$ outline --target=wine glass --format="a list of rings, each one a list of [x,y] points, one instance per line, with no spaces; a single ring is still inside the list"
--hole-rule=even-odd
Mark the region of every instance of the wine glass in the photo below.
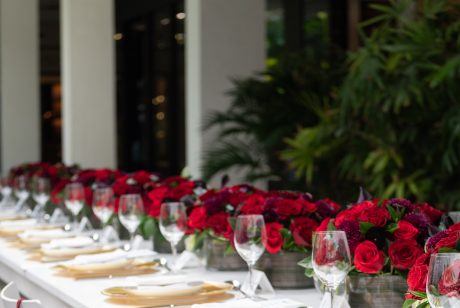
[[[8,208],[10,204],[10,199],[12,191],[9,178],[5,177],[4,177],[0,179],[0,191],[2,195],[2,199],[1,203],[0,208]]]
[[[65,192],[65,205],[67,209],[71,212],[73,219],[73,230],[77,230],[78,226],[78,215],[84,206],[85,198],[85,193],[83,185],[80,183],[71,183],[66,185]]]
[[[431,307],[438,308],[447,308],[460,307],[460,253],[439,253],[431,255],[427,279],[426,290],[427,296]]]
[[[50,197],[50,183],[48,179],[43,177],[39,177],[34,179],[33,184],[33,198],[37,203],[36,209],[34,209],[34,213],[38,216],[41,217],[44,212],[44,208]]]
[[[140,224],[141,218],[144,212],[142,197],[138,194],[127,194],[120,197],[118,214],[121,224],[127,229],[130,234],[130,244],[125,247],[126,251],[133,248],[132,243],[133,245],[134,235],[136,230]]]
[[[96,215],[103,225],[106,225],[114,212],[114,195],[113,191],[111,187],[105,187],[101,188],[96,188],[93,195],[92,208],[95,215]]]
[[[265,248],[264,241],[266,241],[266,231],[264,219],[262,215],[242,215],[237,217],[234,238],[235,247],[237,252],[248,265],[249,273],[249,281],[250,297],[255,297],[255,288],[253,284],[253,270],[256,263],[264,252]]]
[[[315,274],[325,286],[328,293],[330,293],[330,299],[331,307],[333,307],[333,296],[338,286],[343,282],[351,268],[351,257],[346,235],[344,231],[322,231],[313,233],[312,248],[312,263]]]
[[[168,242],[170,242],[172,252],[174,259],[177,257],[177,245],[184,235],[187,228],[187,220],[186,209],[184,204],[179,202],[173,202],[169,203],[165,203],[161,205],[159,222],[160,230],[162,234]]]
[[[21,176],[17,176],[14,180],[14,193],[18,201],[16,205],[16,209],[18,212],[23,210],[24,209],[24,205],[29,196],[30,192],[29,191],[29,183],[28,178],[24,175],[19,175]]]

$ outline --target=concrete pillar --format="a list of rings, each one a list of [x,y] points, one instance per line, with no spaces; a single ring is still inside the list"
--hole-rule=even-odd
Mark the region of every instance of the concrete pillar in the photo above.
[[[0,0],[0,128],[0,144],[1,170],[4,175],[12,166],[29,161],[38,161],[40,157],[40,126],[39,122],[40,116],[39,73],[39,35],[38,0]]]
[[[113,38],[114,32],[114,0],[61,0],[61,67],[63,98],[62,114],[63,118],[63,158],[66,163],[77,163],[84,167],[116,167],[115,104],[115,46]]]
[[[230,104],[230,100],[226,93],[232,86],[230,78],[248,76],[263,69],[265,65],[265,0],[185,0],[186,16],[186,126],[186,161],[191,173],[195,177],[200,177],[203,154],[216,135],[212,132],[203,133],[202,126],[205,118],[212,110],[226,110]]]

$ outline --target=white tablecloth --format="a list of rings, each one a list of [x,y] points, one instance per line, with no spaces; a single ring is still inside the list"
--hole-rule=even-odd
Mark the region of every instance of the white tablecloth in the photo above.
[[[126,284],[126,278],[98,279],[92,279],[75,281],[69,278],[55,276],[52,269],[50,267],[54,264],[44,264],[27,260],[27,254],[20,250],[10,247],[8,243],[0,238],[0,279],[7,282],[13,281],[17,284],[19,289],[26,297],[41,300],[44,308],[86,307],[93,308],[116,307],[127,307],[111,304],[106,302],[106,297],[101,294],[101,290],[113,286]],[[319,294],[313,289],[307,289],[305,290],[276,290],[276,296],[282,298],[290,298],[301,302],[313,307],[318,307],[321,299]],[[186,269],[186,273],[201,280],[209,280],[222,281],[235,279],[242,281],[245,276],[245,272],[213,272],[200,268],[198,269]]]

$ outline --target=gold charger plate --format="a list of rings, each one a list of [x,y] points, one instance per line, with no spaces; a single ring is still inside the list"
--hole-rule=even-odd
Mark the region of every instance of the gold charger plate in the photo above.
[[[129,287],[114,287],[103,290],[101,293],[109,297],[107,301],[114,304],[143,306],[154,307],[168,307],[171,305],[187,305],[207,303],[220,302],[233,298],[234,296],[227,292],[233,289],[232,285],[221,283],[205,283],[197,287],[192,287],[189,289],[160,291],[156,291],[152,294],[143,296],[138,293],[136,294],[135,288]]]
[[[121,261],[99,264],[75,265],[71,266],[59,265],[54,268],[57,270],[57,275],[77,279],[87,279],[91,278],[114,277],[130,276],[150,274],[157,272],[158,263],[156,262],[132,260],[123,260]]]

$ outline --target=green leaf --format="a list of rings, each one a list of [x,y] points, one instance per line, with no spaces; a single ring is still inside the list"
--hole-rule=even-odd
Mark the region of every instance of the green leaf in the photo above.
[[[298,262],[298,265],[304,268],[305,268],[305,276],[312,278],[314,274],[314,271],[312,265],[312,259],[311,255]]]
[[[387,229],[388,232],[393,233],[398,229],[398,225],[397,223],[393,223],[389,225],[388,225],[386,229]]]
[[[154,235],[157,228],[155,219],[151,217],[146,217],[143,224],[142,225],[142,233],[145,238],[148,238],[153,236]]]
[[[410,292],[410,293],[418,297],[423,299],[427,298],[427,294],[425,292],[411,291]]]
[[[360,222],[360,230],[362,234],[366,234],[368,230],[372,228],[373,226],[374,228],[374,224],[373,224],[369,222]]]
[[[407,299],[403,304],[402,308],[410,308],[412,307],[412,303],[413,304],[417,301],[413,299]]]

